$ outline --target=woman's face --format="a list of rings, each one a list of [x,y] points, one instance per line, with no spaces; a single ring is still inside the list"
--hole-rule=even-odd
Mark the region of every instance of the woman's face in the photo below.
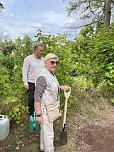
[[[50,59],[46,61],[45,62],[45,66],[48,70],[50,73],[54,73],[59,62],[58,62],[56,58],[51,58],[53,59]]]

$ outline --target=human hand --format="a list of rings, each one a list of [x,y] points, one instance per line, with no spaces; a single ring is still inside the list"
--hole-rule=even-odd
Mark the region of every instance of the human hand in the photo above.
[[[39,117],[36,117],[37,122],[40,124],[43,122],[43,117],[41,116],[37,116]]]
[[[61,86],[61,88],[60,86],[61,90],[68,91],[72,88],[68,86]]]
[[[24,85],[25,90],[29,90],[29,85]]]

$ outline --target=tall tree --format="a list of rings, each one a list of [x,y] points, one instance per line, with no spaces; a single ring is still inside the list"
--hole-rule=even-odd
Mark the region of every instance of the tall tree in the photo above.
[[[104,6],[104,10],[103,15],[104,13],[103,17],[104,27],[106,29],[110,26],[111,12],[111,6],[112,0],[105,0]]]
[[[75,0],[71,0],[70,2],[69,0],[69,4],[68,11],[69,15],[78,11],[79,15],[81,19],[90,18],[91,18],[92,22],[102,21],[100,20],[102,20],[104,24],[104,28],[106,29],[110,26],[111,14],[112,9],[114,5],[114,1],[112,0]]]

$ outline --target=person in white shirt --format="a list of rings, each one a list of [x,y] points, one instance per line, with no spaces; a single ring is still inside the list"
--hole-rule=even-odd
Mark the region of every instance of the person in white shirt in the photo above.
[[[35,45],[34,49],[34,53],[33,54],[28,56],[24,59],[22,71],[22,76],[25,90],[29,91],[28,92],[28,110],[30,115],[32,115],[34,111],[34,95],[35,87],[35,83],[42,68],[43,70],[44,66],[44,57],[42,57],[44,52],[44,48],[42,43],[37,43],[39,44]]]

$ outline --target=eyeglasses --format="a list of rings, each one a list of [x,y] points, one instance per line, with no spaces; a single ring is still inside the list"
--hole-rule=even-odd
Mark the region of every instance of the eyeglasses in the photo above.
[[[59,63],[59,61],[50,61],[50,62],[53,66],[54,64],[58,65]]]

